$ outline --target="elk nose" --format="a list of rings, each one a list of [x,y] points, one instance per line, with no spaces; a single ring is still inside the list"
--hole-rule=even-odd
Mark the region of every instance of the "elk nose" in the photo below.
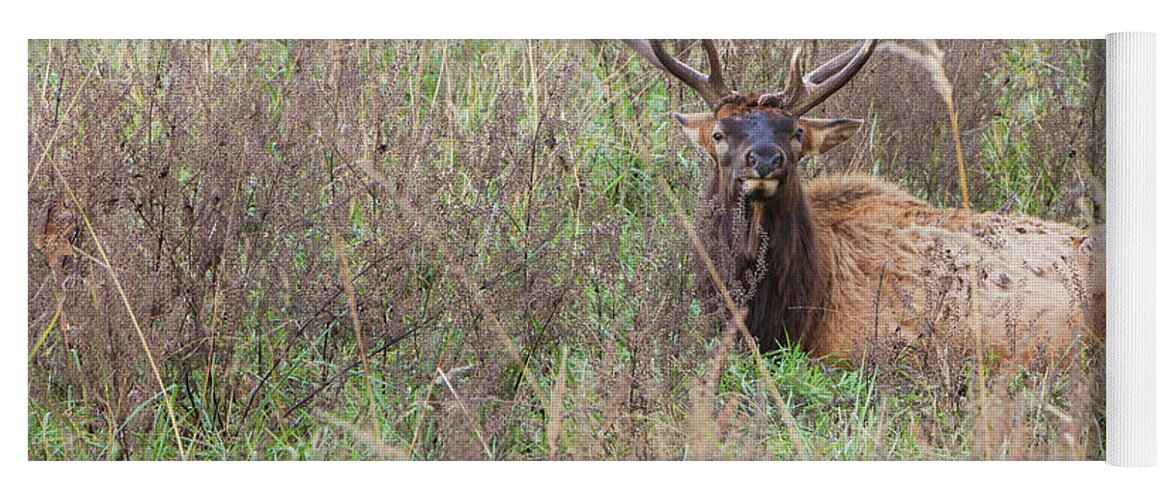
[[[766,177],[782,165],[783,155],[779,149],[775,148],[763,148],[750,151],[746,156],[746,163],[749,168],[756,172],[759,177]]]

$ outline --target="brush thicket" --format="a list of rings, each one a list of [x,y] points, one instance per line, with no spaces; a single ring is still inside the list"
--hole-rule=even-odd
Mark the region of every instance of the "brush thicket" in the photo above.
[[[958,361],[943,374],[891,360],[852,370],[834,369],[791,349],[758,356],[694,296],[698,256],[682,222],[693,220],[708,166],[664,117],[666,112],[702,109],[696,97],[615,43],[548,41],[30,41],[29,46],[28,456],[32,459],[680,459],[1101,457],[1100,394],[1093,382],[1043,370],[977,382],[973,365]],[[1080,212],[1069,192],[1101,175],[1099,44],[1091,42],[946,42],[939,43],[953,90],[957,129],[937,99],[908,99],[931,90],[922,69],[884,53],[817,114],[868,118],[864,137],[809,165],[807,176],[832,169],[871,171],[896,180],[934,203],[956,206],[955,130],[969,159],[968,192],[973,208],[1007,210],[1072,221]],[[788,55],[797,43],[816,61],[845,48],[843,42],[727,42],[727,73],[755,88],[781,88]],[[1005,414],[1012,426],[981,425]],[[996,444],[1010,430],[1018,441]]]

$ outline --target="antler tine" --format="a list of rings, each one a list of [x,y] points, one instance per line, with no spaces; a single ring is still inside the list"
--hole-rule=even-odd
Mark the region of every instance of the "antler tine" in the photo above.
[[[801,47],[797,46],[791,55],[786,86],[782,92],[762,95],[759,100],[759,102],[788,108],[790,103],[796,102],[802,99],[807,89],[804,83],[803,71],[801,61]]]
[[[666,69],[655,55],[649,41],[641,39],[623,39],[622,42],[624,43],[649,62],[661,70],[666,71]]]
[[[710,74],[708,78],[711,87],[717,91],[718,99],[721,99],[730,92],[725,83],[722,74],[721,64],[718,52],[714,42],[709,39],[704,39],[702,43],[709,62]]]
[[[816,69],[801,79],[803,90],[801,98],[793,101],[788,107],[790,112],[798,117],[819,104],[839,90],[859,72],[872,54],[877,44],[876,40],[864,40],[854,47],[844,52]]]
[[[629,46],[646,59],[656,66],[675,76],[697,92],[709,106],[713,110],[718,109],[724,97],[732,92],[726,87],[722,74],[718,51],[713,41],[706,40],[702,43],[711,69],[711,76],[706,75],[682,62],[668,53],[664,48],[660,40],[622,40]]]
[[[800,48],[794,51],[789,71],[789,80],[783,95],[783,108],[794,116],[800,116],[822,102],[841,88],[855,76],[872,54],[877,44],[876,40],[864,40],[850,49],[840,54],[803,77],[800,60]]]
[[[655,54],[666,69],[696,91],[700,95],[713,111],[719,109],[723,96],[729,92],[724,86],[717,53],[713,42],[705,40],[704,47],[712,67],[712,74],[718,76],[715,80],[692,68],[666,52],[662,45],[661,40],[651,40],[650,44]]]
[[[850,49],[840,54],[808,74],[804,78],[812,83],[819,84],[823,83],[827,78],[842,71],[846,65],[858,57],[862,55],[862,51],[869,46],[869,50],[872,50],[876,44],[873,40],[864,40]],[[866,62],[864,60],[858,63],[859,64]],[[868,57],[868,52],[864,57]]]

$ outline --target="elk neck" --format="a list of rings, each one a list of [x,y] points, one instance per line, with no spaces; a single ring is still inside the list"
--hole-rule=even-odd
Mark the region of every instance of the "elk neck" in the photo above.
[[[787,345],[799,341],[819,323],[823,311],[827,290],[826,276],[818,253],[815,224],[799,181],[794,179],[781,186],[774,196],[765,200],[744,202],[743,215],[745,220],[739,224],[732,222],[724,227],[731,239],[724,241],[741,253],[735,272],[742,280],[751,279],[762,266],[758,259],[763,259],[764,274],[757,284],[755,293],[749,303],[748,328],[765,349]],[[738,217],[739,196],[730,208],[731,219]]]
[[[792,258],[803,260],[804,247],[813,252],[813,224],[805,197],[799,182],[786,182],[773,197],[763,200],[741,200],[739,195],[730,197],[728,211],[733,217],[732,231],[741,230],[743,234],[731,234],[732,240],[728,243],[740,243],[732,246],[746,259],[753,260],[757,258],[762,244],[767,245],[766,252],[767,258],[774,261],[779,257]],[[744,220],[741,225],[735,224],[734,219],[743,213]]]

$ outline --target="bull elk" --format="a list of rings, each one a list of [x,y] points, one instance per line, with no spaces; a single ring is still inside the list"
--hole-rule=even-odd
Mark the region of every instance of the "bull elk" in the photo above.
[[[714,165],[704,199],[716,208],[696,225],[705,229],[709,247],[735,253],[732,279],[756,279],[751,296],[745,299],[747,328],[763,350],[796,343],[813,356],[857,363],[880,346],[928,356],[942,350],[954,353],[991,355],[1020,364],[1068,358],[1081,343],[1104,336],[1104,265],[1095,262],[1094,237],[1070,225],[1033,218],[937,208],[886,181],[868,175],[828,174],[803,183],[798,169],[802,159],[827,152],[850,138],[863,124],[858,119],[811,119],[803,116],[848,83],[875,52],[877,41],[865,40],[804,75],[798,53],[794,53],[783,92],[739,94],[726,86],[714,42],[702,42],[710,72],[707,76],[668,53],[659,41],[627,40],[627,44],[645,59],[695,89],[711,111],[674,115],[688,138],[709,154]],[[715,290],[712,280],[700,278],[707,290]]]

